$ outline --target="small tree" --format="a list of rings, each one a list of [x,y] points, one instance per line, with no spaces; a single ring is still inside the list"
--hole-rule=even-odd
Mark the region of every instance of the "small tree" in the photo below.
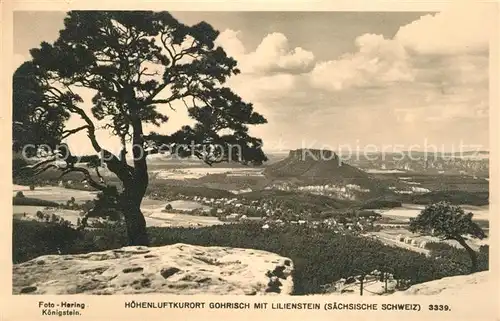
[[[44,213],[42,211],[38,211],[36,212],[36,216],[39,220],[43,220],[44,218]]]
[[[50,218],[50,222],[53,223],[57,223],[59,220],[58,216],[57,216],[54,214],[52,214]]]
[[[471,261],[471,273],[476,272],[478,264],[477,259],[477,254],[467,243],[464,238],[464,235],[469,235],[472,237],[482,239],[486,237],[485,233],[476,223],[472,221],[473,213],[467,213],[459,206],[453,206],[446,202],[441,202],[429,205],[416,217],[410,220],[409,231],[414,232],[437,236],[444,240],[456,240],[466,250],[470,257]]]

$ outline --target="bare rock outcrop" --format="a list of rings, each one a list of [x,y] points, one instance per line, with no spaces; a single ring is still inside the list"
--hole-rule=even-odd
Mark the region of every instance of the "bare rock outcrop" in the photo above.
[[[494,284],[492,284],[489,271],[485,271],[472,274],[449,277],[414,285],[405,291],[397,292],[394,295],[448,295],[457,296],[461,295],[473,297],[476,295],[481,296],[492,291]]]
[[[365,277],[363,285],[363,295],[367,296],[380,295],[405,296],[410,295],[425,295],[464,296],[483,295],[492,291],[492,280],[488,271],[480,272],[468,275],[462,275],[454,276],[417,284],[412,286],[405,290],[398,290],[397,287],[398,282],[390,275],[387,282],[381,281],[373,277],[381,274],[375,274],[376,270]],[[340,280],[334,283],[323,286],[326,295],[360,295],[360,276],[356,276]]]
[[[265,251],[225,247],[206,247],[183,244],[178,244],[159,247],[126,247],[119,249],[76,255],[47,255],[13,266],[13,294],[133,294],[160,293],[186,295],[197,294],[226,295],[290,295],[293,289],[292,275],[293,263],[290,259]]]

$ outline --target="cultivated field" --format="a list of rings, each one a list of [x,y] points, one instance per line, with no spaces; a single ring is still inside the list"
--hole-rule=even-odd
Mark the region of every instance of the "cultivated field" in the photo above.
[[[402,204],[404,206],[390,209],[376,210],[379,213],[384,216],[389,217],[400,220],[407,220],[411,218],[415,217],[426,207],[422,205],[408,204]],[[466,212],[470,211],[474,214],[473,219],[478,220],[489,220],[489,206],[477,206],[463,205],[462,207]]]
[[[215,217],[210,217],[163,212],[167,202],[146,198],[143,201],[142,208],[146,221],[147,226],[154,227],[197,227],[224,224]],[[32,191],[28,187],[16,185],[13,188],[14,196],[18,191],[22,191],[25,196],[39,199],[52,201],[60,203],[65,203],[73,196],[78,204],[95,198],[95,192],[84,191],[64,188],[60,187],[39,187]],[[15,218],[26,219],[34,219],[38,210],[50,215],[55,214],[70,222],[75,225],[81,216],[79,211],[51,208],[47,208],[40,206],[13,206],[13,214]],[[193,202],[179,200],[168,203],[175,209],[188,211],[197,208],[209,209],[209,207]]]

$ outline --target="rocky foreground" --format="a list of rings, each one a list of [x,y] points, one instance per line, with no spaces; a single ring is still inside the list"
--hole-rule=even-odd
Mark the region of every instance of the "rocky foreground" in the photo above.
[[[158,247],[126,247],[119,249],[76,255],[47,255],[13,266],[13,294],[135,294],[160,293],[186,295],[198,294],[211,295],[290,295],[293,290],[292,272],[294,267],[292,260],[266,251],[225,247],[205,247],[178,243],[173,245]],[[491,280],[489,271],[467,275],[449,277],[415,285],[404,291],[396,291],[393,295],[464,295],[471,296],[491,292]],[[383,294],[384,284],[380,282],[366,285],[364,295]],[[355,290],[359,288],[354,286],[352,291],[342,293],[329,293],[329,295],[360,295]]]
[[[394,293],[394,295],[441,295],[446,296],[450,295],[457,296],[468,296],[472,298],[476,295],[480,297],[486,295],[484,294],[489,293],[494,289],[491,282],[496,280],[492,279],[489,270],[468,275],[463,275],[444,278],[411,286],[408,290]]]
[[[13,294],[133,294],[160,293],[186,295],[196,294],[221,295],[290,295],[293,289],[292,275],[293,263],[290,259],[268,252],[250,249],[196,246],[184,244],[177,244],[161,247],[126,247],[114,250],[76,255],[47,255],[13,266]]]
[[[462,275],[444,278],[414,285],[403,291],[395,291],[396,282],[393,280],[388,281],[387,286],[389,293],[385,293],[385,288],[386,284],[383,282],[373,282],[368,278],[363,288],[365,296],[388,295],[396,296],[419,295],[461,296],[466,296],[483,295],[492,291],[492,280],[489,270],[468,275]],[[344,286],[342,283],[346,280],[341,280],[332,285],[339,289],[326,294],[331,295],[360,295],[360,287],[358,282]]]

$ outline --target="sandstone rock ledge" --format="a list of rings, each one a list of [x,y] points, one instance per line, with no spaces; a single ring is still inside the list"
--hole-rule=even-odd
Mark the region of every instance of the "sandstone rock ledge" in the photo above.
[[[290,295],[293,289],[292,275],[293,263],[290,259],[269,252],[256,250],[224,247],[208,247],[180,244],[158,247],[139,247],[135,246],[112,250],[76,255],[47,255],[13,266],[13,294],[136,294],[157,293],[187,295],[197,294],[220,295]]]
[[[394,293],[397,295],[436,295],[467,296],[472,298],[484,296],[485,294],[490,293],[493,289],[491,281],[495,281],[491,276],[489,270],[468,275],[463,275],[448,277],[411,286],[408,290]]]

